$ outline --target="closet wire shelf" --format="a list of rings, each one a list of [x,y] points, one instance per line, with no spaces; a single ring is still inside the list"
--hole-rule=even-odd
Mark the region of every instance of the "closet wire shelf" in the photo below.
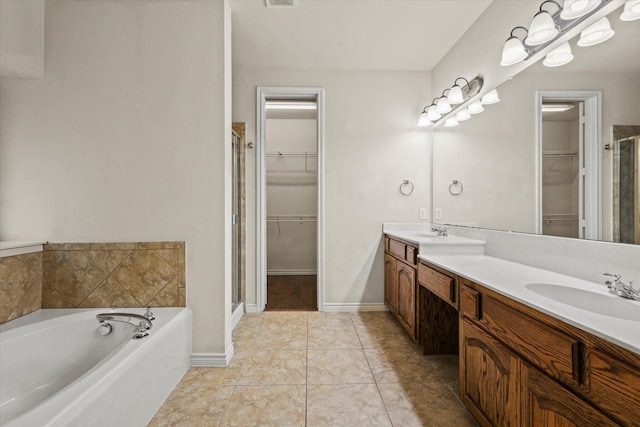
[[[306,152],[282,151],[274,151],[272,152],[268,152],[264,155],[268,158],[283,159],[304,159],[304,172],[317,172],[316,168],[310,167],[309,163],[309,159],[315,159],[318,157],[318,153]],[[297,170],[295,169],[268,171],[269,172],[301,172],[301,170]]]
[[[267,216],[267,223],[277,223],[278,233],[279,235],[281,231],[280,226],[281,223],[285,223],[292,222],[299,223],[300,225],[307,222],[317,222],[317,216],[311,215],[281,215],[279,216]]]

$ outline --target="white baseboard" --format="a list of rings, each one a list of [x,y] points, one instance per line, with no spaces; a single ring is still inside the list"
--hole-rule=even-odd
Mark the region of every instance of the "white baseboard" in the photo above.
[[[267,271],[267,275],[317,275],[317,270],[315,269],[290,269],[292,270],[286,269],[288,270],[269,270]]]
[[[347,312],[370,311],[388,311],[388,309],[384,303],[345,303],[339,304],[329,303],[325,303],[323,311],[328,312]]]
[[[245,308],[246,313],[258,313],[257,304],[247,304],[246,303]]]
[[[236,308],[232,313],[232,330],[234,329],[242,317],[244,313],[244,303],[240,302]]]
[[[226,353],[192,353],[191,358],[191,366],[198,367],[226,367],[230,362],[234,354],[234,347],[232,342],[229,348]]]

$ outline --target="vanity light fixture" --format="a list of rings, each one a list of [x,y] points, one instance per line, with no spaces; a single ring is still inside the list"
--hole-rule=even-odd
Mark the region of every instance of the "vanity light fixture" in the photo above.
[[[543,61],[543,65],[549,67],[556,67],[564,65],[570,62],[574,59],[569,42],[565,42],[547,54]]]
[[[484,108],[481,101],[477,100],[475,101],[469,105],[468,110],[468,111],[471,115],[478,114],[484,111]]]
[[[528,31],[525,27],[519,26],[511,30],[510,37],[506,41],[504,47],[503,46],[501,65],[503,66],[507,66],[515,64],[525,59],[528,55],[528,54],[521,40],[517,36],[513,35],[516,30],[523,29],[528,36]]]
[[[427,117],[430,121],[434,122],[440,119],[443,116],[437,111],[436,104],[436,100],[439,98],[435,98],[430,106],[427,107]]]
[[[471,118],[471,116],[467,108],[464,108],[464,109],[458,112],[455,117],[458,122],[465,121]]]
[[[454,117],[453,117],[446,119],[444,126],[447,127],[454,127],[459,125],[459,124],[458,120]]]
[[[601,43],[611,38],[616,33],[611,28],[609,21],[605,16],[591,25],[581,32],[580,37],[577,43],[578,46],[583,47],[593,46]]]
[[[482,96],[481,100],[481,104],[484,105],[489,105],[497,103],[500,101],[498,94],[496,89],[494,89]]]
[[[418,123],[418,127],[427,127],[431,125],[432,123],[428,118],[427,111],[427,107],[425,107],[419,117]]]
[[[559,11],[563,9],[558,3],[553,0],[545,0],[540,6],[539,12],[536,13],[529,27],[527,39],[525,39],[525,43],[530,46],[537,46],[545,43],[555,38],[560,33],[551,14],[543,8],[546,4],[551,3],[556,5]]]
[[[450,91],[450,89],[445,89],[442,94],[442,95],[438,100],[436,106],[437,112],[441,114],[445,114],[451,112],[449,111],[453,111],[451,106],[447,100],[447,96],[445,96],[445,92]]]
[[[622,21],[631,21],[640,19],[640,0],[627,0],[624,6],[623,13],[619,16]]]
[[[596,8],[601,2],[601,0],[564,0],[562,11],[560,17],[564,20],[572,20],[580,17],[590,12]]]
[[[469,84],[469,81],[462,77],[458,77],[454,82],[454,86],[450,90],[450,91],[447,97],[447,102],[452,105],[456,105],[461,104],[464,100],[464,95],[461,87],[457,83],[460,79],[465,81],[468,88]]]

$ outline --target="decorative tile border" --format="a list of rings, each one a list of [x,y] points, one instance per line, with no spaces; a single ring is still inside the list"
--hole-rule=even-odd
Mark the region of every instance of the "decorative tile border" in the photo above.
[[[42,252],[36,252],[27,254],[11,256],[0,258],[0,324],[14,319],[40,309],[42,296]]]
[[[185,275],[185,242],[123,242],[121,243],[53,243],[45,244],[42,260],[43,278],[42,289],[42,308],[130,307],[151,305],[156,307],[179,306],[184,307],[186,302]]]

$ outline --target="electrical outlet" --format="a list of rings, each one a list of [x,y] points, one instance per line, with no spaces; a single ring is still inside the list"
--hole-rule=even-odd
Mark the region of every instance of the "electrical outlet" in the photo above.
[[[435,219],[437,220],[441,220],[443,216],[442,208],[436,208],[435,211]]]
[[[427,208],[420,208],[419,211],[419,219],[422,220],[426,220],[427,218]]]

